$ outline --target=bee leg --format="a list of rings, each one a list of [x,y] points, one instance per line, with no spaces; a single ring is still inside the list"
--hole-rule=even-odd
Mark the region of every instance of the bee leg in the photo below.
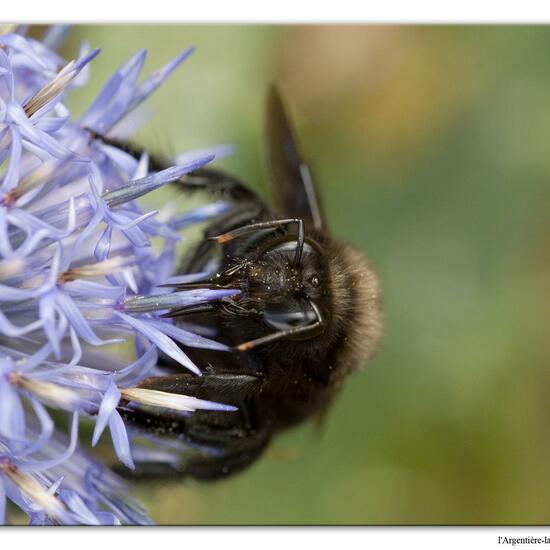
[[[246,468],[250,464],[259,457],[269,442],[271,433],[267,424],[259,425],[253,421],[254,415],[243,402],[240,411],[240,416],[235,413],[229,413],[235,415],[230,423],[220,425],[220,416],[209,412],[203,412],[193,413],[194,417],[186,428],[187,432],[183,439],[194,452],[183,461],[180,467],[167,465],[165,475],[177,473],[181,475],[203,480],[214,480],[228,476]],[[161,475],[161,470],[157,465],[145,465],[149,475]],[[175,422],[171,422],[171,427],[177,426]]]
[[[203,234],[204,238],[192,249],[187,253],[178,271],[181,273],[187,273],[201,271],[206,267],[218,245],[212,238],[218,235],[227,232],[239,227],[253,223],[256,219],[261,219],[264,213],[264,206],[256,203],[246,203],[239,206],[235,206],[232,211],[227,214],[222,216],[208,225]]]
[[[268,442],[269,432],[258,428],[250,421],[254,414],[242,400],[238,412],[197,411],[186,417],[175,414],[155,413],[150,410],[119,408],[124,421],[135,428],[145,436],[149,434],[160,439],[164,438],[181,443],[181,466],[172,463],[142,462],[136,463],[136,470],[132,472],[120,468],[119,473],[134,477],[160,477],[178,474],[204,479],[213,479],[224,476],[242,469],[259,455]]]
[[[270,431],[267,425],[258,421],[256,413],[254,396],[261,388],[261,377],[247,374],[204,374],[201,378],[182,373],[173,375],[152,377],[141,382],[139,387],[170,393],[182,394],[237,406],[238,411],[221,411],[199,410],[185,417],[163,409],[130,408],[127,404],[119,409],[125,421],[144,432],[182,442],[187,445],[192,454],[179,469],[169,465],[164,466],[154,463],[144,463],[135,473],[146,477],[167,475],[176,473],[202,479],[213,479],[225,476],[242,469],[259,456],[269,440]]]
[[[208,239],[213,240],[219,243],[226,243],[238,237],[259,231],[268,230],[276,230],[284,228],[292,224],[297,225],[297,243],[294,261],[294,265],[298,266],[301,261],[305,235],[304,234],[304,223],[302,219],[294,218],[284,219],[263,221],[256,223],[242,224],[235,229],[213,236],[207,236]]]
[[[221,171],[209,168],[200,168],[188,174],[184,175],[177,180],[176,184],[182,191],[187,192],[201,191],[227,199],[238,204],[247,203],[255,204],[262,210],[266,210],[266,206],[258,194],[238,179]]]
[[[262,380],[260,376],[248,374],[230,373],[206,373],[202,376],[197,376],[183,372],[176,374],[164,376],[155,376],[147,378],[140,382],[138,387],[182,395],[189,395],[200,399],[215,400],[231,399],[237,396],[244,397],[250,395],[260,387]],[[235,403],[225,403],[231,405]]]
[[[228,199],[232,202],[238,203],[249,202],[257,205],[263,211],[267,211],[263,202],[255,192],[238,179],[218,170],[209,168],[201,168],[183,176],[174,183],[183,191],[187,192],[202,191]],[[127,141],[103,135],[90,128],[86,128],[90,135],[90,140],[96,140],[106,145],[121,149],[136,159],[140,158],[145,151],[143,148]],[[172,164],[160,155],[148,153],[150,170],[159,171],[167,168]]]
[[[261,218],[263,212],[260,206],[253,203],[247,203],[234,207],[232,211],[209,224],[204,232],[204,238],[212,240],[218,235],[227,233],[243,226],[248,226],[256,220]]]
[[[150,480],[157,480],[162,478],[181,477],[182,472],[171,464],[162,462],[137,462],[135,465],[135,470],[131,471],[127,468],[119,465],[115,465],[110,468],[121,477],[134,479],[138,478],[143,481]]]
[[[183,416],[170,409],[132,407],[128,405],[120,406],[120,412],[124,419],[137,428],[141,428],[156,435],[173,437],[185,442],[193,441],[198,445],[209,446],[224,442],[224,437],[231,436],[231,429],[240,430],[255,423],[251,415],[251,404],[253,396],[261,390],[262,380],[261,376],[248,374],[216,373],[206,373],[200,377],[185,373],[179,373],[146,378],[137,387],[179,395],[184,395],[237,407],[235,411],[198,410],[187,416]],[[212,427],[211,433],[204,429],[209,423]],[[219,436],[215,433],[221,428]]]
[[[213,457],[209,456],[202,457],[189,462],[182,474],[201,480],[215,480],[229,476],[238,472],[246,468],[260,456],[269,442],[270,438],[270,430],[260,430],[258,431],[250,431],[237,438],[233,439],[226,447],[222,455]]]
[[[270,441],[270,432],[266,430],[239,430],[231,429],[228,434],[217,433],[218,438],[225,440],[220,452],[214,453],[206,451],[194,453],[192,458],[182,459],[182,466],[165,462],[136,462],[136,469],[131,471],[119,465],[113,468],[118,474],[124,477],[138,478],[142,480],[156,480],[160,478],[179,477],[190,477],[206,481],[227,477],[246,468],[260,456]],[[193,447],[191,440],[189,445]]]

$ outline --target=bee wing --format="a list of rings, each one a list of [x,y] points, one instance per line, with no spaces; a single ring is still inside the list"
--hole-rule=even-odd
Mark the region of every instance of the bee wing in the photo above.
[[[318,194],[308,166],[301,158],[287,113],[277,88],[272,85],[269,95],[267,105],[267,137],[268,163],[271,174],[271,186],[273,198],[278,211],[286,216],[303,219],[307,224],[321,230],[324,224],[324,219]]]

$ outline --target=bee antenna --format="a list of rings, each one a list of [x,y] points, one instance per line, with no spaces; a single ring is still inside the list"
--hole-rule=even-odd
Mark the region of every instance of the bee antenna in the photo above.
[[[299,263],[301,260],[302,252],[304,241],[304,223],[302,219],[298,218],[289,218],[287,219],[283,219],[273,220],[255,223],[239,227],[228,232],[215,236],[207,237],[207,240],[214,241],[220,244],[223,244],[239,237],[258,231],[273,229],[278,229],[285,228],[292,224],[296,224],[298,227],[298,245],[294,261]]]
[[[240,352],[249,351],[261,345],[275,341],[286,337],[309,332],[315,333],[312,336],[319,332],[324,322],[321,314],[316,304],[310,300],[309,302],[316,317],[316,319],[312,324],[281,330],[253,340],[245,342],[237,346],[233,347],[233,351],[238,351]]]
[[[298,227],[298,237],[296,249],[294,258],[293,263],[296,268],[301,265],[304,243],[305,239],[304,230],[304,225],[303,220],[299,220]]]

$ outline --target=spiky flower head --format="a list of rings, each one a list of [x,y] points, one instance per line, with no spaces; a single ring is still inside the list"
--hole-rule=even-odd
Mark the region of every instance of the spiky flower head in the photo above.
[[[129,497],[124,482],[89,453],[107,426],[117,459],[130,469],[138,459],[178,460],[172,445],[154,440],[148,448],[137,446],[117,407],[121,400],[189,412],[200,409],[232,410],[227,405],[135,387],[144,378],[155,373],[160,352],[199,377],[200,371],[184,352],[187,346],[224,350],[224,346],[160,316],[170,308],[225,298],[231,291],[201,289],[176,293],[169,285],[192,280],[195,275],[176,273],[176,248],[182,237],[179,229],[220,213],[227,206],[222,203],[170,216],[157,212],[144,212],[137,199],[212,161],[213,155],[186,156],[183,163],[154,173],[149,170],[147,153],[138,159],[94,137],[107,134],[137,107],[191,54],[188,49],[144,80],[140,78],[147,51],[139,51],[115,72],[80,119],[75,121],[63,101],[73,88],[87,84],[92,61],[100,52],[83,46],[77,59],[67,62],[54,51],[65,29],[54,26],[39,42],[12,29],[0,35],[0,523],[6,522],[8,501],[28,515],[32,524],[92,524],[149,523],[148,515]],[[134,360],[127,364],[115,354],[124,343],[134,348]],[[68,429],[52,421],[52,410],[68,414]],[[91,436],[79,436],[83,419],[95,424]]]

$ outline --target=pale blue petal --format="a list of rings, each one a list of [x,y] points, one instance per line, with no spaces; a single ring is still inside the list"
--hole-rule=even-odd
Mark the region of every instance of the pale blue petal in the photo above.
[[[100,144],[99,149],[105,153],[111,160],[125,172],[128,176],[133,175],[138,165],[138,161],[134,157],[128,153],[116,147],[109,145]]]
[[[96,246],[94,251],[94,255],[97,261],[103,261],[108,257],[110,249],[112,236],[112,226],[108,225],[103,232]]]
[[[100,48],[95,48],[95,49],[84,55],[79,59],[75,63],[73,70],[79,72],[95,58],[100,52]]]
[[[125,425],[119,413],[115,409],[109,418],[109,427],[114,448],[117,456],[124,465],[133,470],[135,469],[135,467],[131,454],[130,446]]]
[[[106,285],[92,281],[83,280],[79,279],[74,281],[67,282],[63,286],[66,291],[73,296],[81,296],[91,298],[97,298],[114,300],[118,300],[124,293],[124,289],[121,287]],[[0,332],[1,330],[1,319],[0,317]]]
[[[198,335],[194,333],[187,331],[168,322],[164,322],[159,320],[152,320],[148,322],[174,340],[186,346],[190,347],[223,351],[230,351],[229,347],[223,344]]]
[[[118,405],[121,395],[115,383],[111,382],[103,397],[98,413],[92,439],[92,446],[95,446],[108,423],[111,416]]]
[[[70,116],[63,117],[48,117],[42,118],[36,122],[36,126],[45,132],[50,133],[50,134],[56,132],[64,126],[70,120]]]
[[[191,47],[181,53],[163,67],[157,70],[153,73],[140,85],[135,98],[131,103],[128,109],[129,110],[136,108],[139,104],[156,90],[170,75],[177,67],[193,53],[195,47]]]
[[[147,338],[150,342],[154,344],[167,355],[197,375],[201,375],[200,371],[194,364],[172,340],[156,328],[152,326],[145,320],[139,320],[120,312],[114,313],[138,332]]]
[[[135,82],[144,63],[147,53],[145,49],[139,51],[115,72],[93,102],[85,113],[81,120],[81,124],[85,127],[91,128],[101,133],[109,129],[106,124],[105,120],[112,109],[111,104],[118,94],[125,81]]]
[[[55,293],[55,301],[57,306],[67,318],[67,319],[76,332],[83,340],[92,345],[98,346],[114,342],[102,340],[98,337],[94,333],[79,309],[71,298],[66,293],[59,291]]]
[[[177,155],[175,159],[177,164],[183,164],[194,158],[201,156],[214,155],[217,160],[233,155],[235,152],[235,146],[231,144],[224,144],[220,145],[186,151]]]
[[[38,55],[35,50],[31,46],[31,42],[20,35],[9,33],[11,34],[0,35],[0,45],[7,46],[24,54],[30,58],[37,66],[43,69],[48,68],[48,65],[44,63],[42,56]]]
[[[24,326],[15,326],[6,318],[4,314],[0,310],[0,334],[10,337],[18,337],[34,331],[42,326],[42,321],[38,320],[30,323]]]
[[[2,190],[5,192],[12,190],[18,185],[19,181],[20,159],[21,161],[22,142],[20,134],[14,127],[10,127],[12,140],[10,158],[8,169],[2,183]]]
[[[100,525],[100,523],[81,497],[75,491],[64,489],[59,490],[59,499],[66,505],[69,510],[75,514],[79,524],[88,525]]]
[[[78,439],[78,421],[79,417],[78,412],[73,412],[72,421],[70,431],[70,439],[69,444],[66,450],[56,455],[56,457],[48,460],[43,460],[37,461],[27,460],[20,465],[23,469],[37,472],[49,469],[55,467],[69,459],[75,451]]]
[[[40,433],[30,444],[26,446],[22,454],[29,454],[35,452],[48,442],[52,435],[54,430],[54,424],[52,420],[44,406],[32,396],[29,396],[30,403],[39,421],[40,427]]]
[[[151,346],[142,356],[133,363],[115,373],[114,377],[117,381],[122,382],[127,386],[131,385],[146,377],[156,365],[158,360],[158,354],[155,346]]]

